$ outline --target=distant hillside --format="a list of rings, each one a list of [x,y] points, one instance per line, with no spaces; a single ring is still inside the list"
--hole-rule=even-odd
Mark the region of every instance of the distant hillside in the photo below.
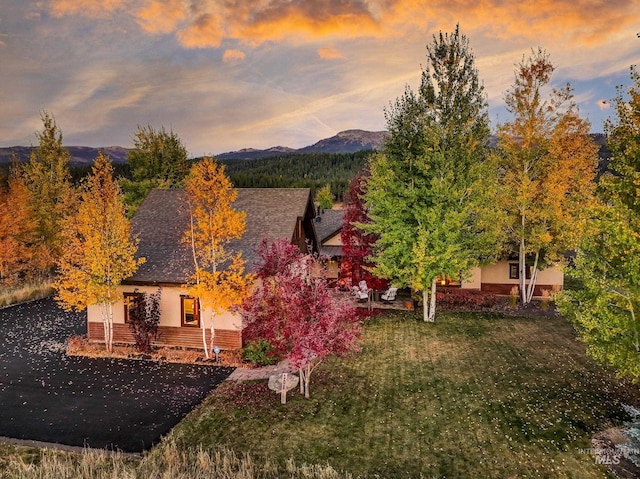
[[[339,133],[332,137],[318,141],[318,143],[298,149],[294,149],[280,146],[270,148],[265,150],[247,149],[219,154],[215,157],[221,160],[266,158],[280,156],[287,153],[353,153],[358,151],[373,150],[381,149],[388,135],[386,131],[373,132],[361,130],[348,130]]]
[[[114,164],[121,163],[126,163],[126,159],[129,149],[117,146],[96,148],[80,146],[70,146],[65,148],[69,151],[71,157],[70,164],[73,166],[82,166],[91,165],[100,151],[109,156],[111,160]],[[0,148],[0,164],[10,163],[14,154],[17,155],[18,159],[25,162],[29,160],[30,155],[34,147],[14,146],[16,147],[8,147]]]

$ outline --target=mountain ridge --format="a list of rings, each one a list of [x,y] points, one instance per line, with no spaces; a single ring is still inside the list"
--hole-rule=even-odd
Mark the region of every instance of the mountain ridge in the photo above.
[[[331,137],[320,140],[312,145],[296,149],[283,146],[275,146],[265,149],[244,148],[236,151],[227,152],[215,155],[215,159],[224,160],[236,159],[234,160],[265,158],[298,153],[352,153],[365,150],[380,150],[389,135],[387,131],[371,131],[356,129],[342,131]],[[74,166],[84,166],[91,165],[100,151],[108,155],[113,163],[126,163],[126,158],[131,149],[118,146],[102,147],[70,146],[65,148],[69,151],[71,158],[70,164]],[[0,164],[7,164],[11,162],[14,153],[20,161],[28,162],[31,151],[36,147],[16,146],[12,147],[0,147]],[[600,133],[590,134],[600,149],[600,157],[605,159],[610,156],[606,143],[606,136]],[[494,134],[491,139],[490,143],[492,147],[496,147],[497,139]]]
[[[380,149],[388,135],[386,131],[376,132],[354,129],[340,132],[332,137],[319,140],[314,144],[297,149],[284,146],[275,146],[265,149],[244,148],[236,151],[226,152],[214,156],[219,160],[234,159],[250,159],[271,157],[285,154],[306,153],[350,153],[363,150]],[[131,149],[118,146],[102,147],[68,146],[66,148],[71,156],[70,164],[76,166],[92,165],[99,150],[108,155],[113,163],[126,163],[126,157]],[[0,164],[11,163],[14,153],[20,161],[28,162],[31,151],[36,147],[18,146],[11,147],[0,147]]]

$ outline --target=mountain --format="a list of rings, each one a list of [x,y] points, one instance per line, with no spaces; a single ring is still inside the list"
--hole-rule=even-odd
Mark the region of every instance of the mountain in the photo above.
[[[348,130],[339,133],[332,137],[321,140],[312,145],[297,149],[282,147],[273,147],[265,150],[247,149],[219,154],[215,157],[220,160],[235,159],[246,159],[263,158],[277,156],[288,153],[352,153],[358,151],[380,149],[389,134],[385,131],[374,132],[361,130]]]
[[[388,132],[384,131],[373,132],[355,129],[341,132],[332,137],[323,139],[312,145],[297,149],[280,146],[272,147],[264,150],[249,148],[220,154],[215,157],[220,160],[237,159],[252,159],[272,157],[297,153],[351,153],[366,150],[380,150],[388,137]],[[108,155],[113,163],[126,163],[126,159],[129,149],[117,146],[97,148],[78,146],[71,146],[67,148],[71,155],[71,165],[78,166],[89,165],[93,163],[99,150]],[[10,163],[13,154],[15,153],[21,161],[28,161],[30,153],[34,147],[15,146],[0,148],[0,164]],[[607,147],[606,138],[603,134],[591,134],[592,137],[600,149],[600,158],[606,160],[611,155]],[[493,134],[490,140],[490,147],[496,147],[498,138]]]
[[[224,153],[215,156],[215,158],[220,160],[233,159],[253,159],[271,157],[291,153],[296,153],[298,150],[292,148],[277,146],[263,150],[248,148],[232,152]]]
[[[111,160],[114,164],[119,163],[125,163],[129,149],[117,146],[96,148],[80,146],[65,147],[69,152],[71,156],[70,165],[77,166],[91,165],[100,151],[109,156]],[[0,148],[0,164],[10,163],[15,154],[20,161],[28,162],[31,152],[36,147],[13,146],[15,147],[8,147]]]

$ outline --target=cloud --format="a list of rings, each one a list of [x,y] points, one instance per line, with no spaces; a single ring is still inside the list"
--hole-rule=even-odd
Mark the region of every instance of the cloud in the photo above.
[[[535,2],[522,2],[518,0],[487,0],[480,2],[461,0],[227,0],[144,0],[141,7],[140,0],[52,0],[50,9],[53,16],[80,15],[92,17],[104,17],[119,11],[127,12],[134,17],[144,31],[153,34],[174,33],[179,42],[186,48],[218,48],[224,40],[233,40],[256,46],[266,43],[293,39],[298,42],[312,42],[323,39],[350,39],[366,37],[400,38],[411,33],[442,30],[449,31],[459,22],[466,33],[480,33],[484,36],[503,40],[517,38],[530,41],[539,39],[562,40],[576,44],[595,45],[607,42],[612,33],[640,21],[640,7],[636,0],[615,0],[611,3],[597,0],[539,0]]]
[[[176,29],[180,22],[186,18],[186,13],[183,0],[152,0],[142,8],[135,12],[136,19],[139,25],[146,31],[150,33],[171,33]]]
[[[603,99],[597,101],[597,104],[600,109],[601,110],[605,110],[610,109],[610,105],[609,102]]]
[[[326,47],[318,49],[318,54],[321,59],[329,60],[344,59],[347,57],[342,53],[333,47]]]
[[[80,15],[92,18],[104,18],[109,16],[118,10],[126,7],[128,3],[127,0],[52,0],[50,4],[50,12],[55,17],[61,17],[69,15]]]
[[[206,13],[201,15],[188,26],[177,33],[177,38],[184,47],[191,48],[198,48],[219,47],[225,35],[220,19],[216,15]]]
[[[230,61],[235,61],[244,60],[245,58],[245,54],[243,51],[230,49],[231,50],[226,50],[223,55],[223,61],[227,62]]]

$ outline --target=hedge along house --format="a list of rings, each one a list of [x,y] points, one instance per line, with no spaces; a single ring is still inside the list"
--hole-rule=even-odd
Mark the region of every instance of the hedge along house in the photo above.
[[[139,240],[138,256],[146,259],[133,276],[124,281],[120,288],[124,298],[142,293],[154,293],[161,287],[160,311],[161,316],[155,345],[194,348],[202,349],[201,315],[194,298],[188,296],[186,285],[193,275],[194,267],[191,250],[182,240],[189,223],[189,214],[184,190],[152,190],[132,220],[132,230]],[[241,252],[245,263],[245,272],[253,271],[258,260],[256,250],[261,240],[266,237],[269,241],[285,238],[306,253],[309,244],[315,253],[319,248],[314,226],[314,209],[310,190],[306,188],[248,188],[237,189],[238,195],[233,205],[234,209],[246,212],[246,231],[241,238],[230,242],[227,249],[232,252]],[[222,349],[237,349],[242,347],[242,324],[240,316],[231,312],[225,312],[214,316],[215,345]],[[114,305],[114,343],[134,344],[134,340],[128,324],[128,308],[124,300]],[[88,311],[88,337],[90,341],[104,341],[104,332],[101,316],[97,306],[89,306]]]

